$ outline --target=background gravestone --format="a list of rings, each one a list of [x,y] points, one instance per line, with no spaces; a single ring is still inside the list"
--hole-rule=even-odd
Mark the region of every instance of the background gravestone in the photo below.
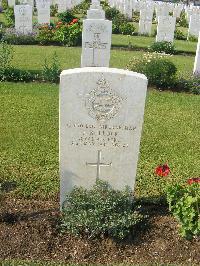
[[[195,75],[199,75],[200,77],[200,33],[199,31],[199,36],[198,41],[196,53],[194,67],[193,72]]]
[[[38,24],[50,24],[50,1],[48,0],[37,0],[37,4],[38,20]]]
[[[81,67],[109,67],[110,55],[111,40],[112,28],[112,22],[108,20],[105,20],[105,13],[100,6],[98,1],[93,1],[91,6],[87,13],[87,19],[83,21],[82,44]]]
[[[82,186],[88,188],[92,186],[95,182],[99,178],[108,182],[116,189],[122,189],[127,185],[134,188],[143,118],[147,84],[147,79],[144,75],[125,70],[108,68],[97,68],[85,68],[66,70],[61,73],[60,88],[60,177],[61,181],[60,188],[61,204],[63,203],[66,193],[72,190],[73,186]]]
[[[190,17],[189,27],[188,31],[188,35],[194,36],[197,37],[199,36],[200,26],[200,14],[192,14]]]
[[[166,41],[169,42],[173,42],[174,38],[174,34],[176,21],[176,18],[171,16],[161,16],[159,17],[158,18],[157,33],[156,38],[156,42]]]
[[[28,5],[16,5],[14,6],[15,22],[15,30],[18,32],[25,34],[31,33],[32,31],[32,6]]]

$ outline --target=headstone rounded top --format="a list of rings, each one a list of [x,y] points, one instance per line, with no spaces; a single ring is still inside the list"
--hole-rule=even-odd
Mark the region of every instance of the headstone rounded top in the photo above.
[[[147,81],[147,77],[143,74],[127,70],[119,69],[115,68],[99,67],[85,67],[83,68],[77,68],[73,69],[63,70],[61,74],[61,77],[67,74],[86,73],[90,72],[91,73],[114,73],[119,74],[132,76],[136,76],[141,79],[143,79]]]

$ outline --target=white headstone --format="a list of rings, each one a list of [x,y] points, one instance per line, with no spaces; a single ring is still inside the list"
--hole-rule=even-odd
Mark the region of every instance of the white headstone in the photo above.
[[[48,0],[37,0],[37,4],[38,18],[38,24],[50,24],[50,1]]]
[[[21,5],[29,5],[34,6],[34,0],[18,0]]]
[[[174,38],[174,34],[176,21],[176,18],[171,16],[161,16],[159,17],[158,18],[157,33],[156,38],[156,42],[166,41],[169,42],[173,42]]]
[[[87,13],[87,18],[83,21],[82,44],[81,67],[109,67],[110,53],[111,42],[112,28],[112,22],[105,19],[105,13],[100,6],[97,1],[92,3],[91,8]]]
[[[122,189],[127,185],[134,188],[142,127],[147,86],[147,79],[144,75],[125,70],[98,67],[96,68],[83,68],[66,70],[61,73],[60,88],[60,184],[61,188],[60,195],[61,206],[65,198],[66,193],[71,191],[74,186],[82,186],[88,188],[92,186],[98,178],[107,181],[116,189]]]
[[[138,32],[141,34],[149,34],[150,36],[151,32],[152,25],[153,13],[154,10],[153,9],[149,7],[150,8],[141,9],[140,14],[139,28]]]
[[[15,0],[8,0],[8,6],[10,7],[14,7],[15,5]]]
[[[25,34],[27,34],[32,32],[32,6],[28,5],[16,5],[14,6],[15,22],[15,27],[16,31]]]
[[[194,66],[193,73],[196,75],[200,75],[200,33],[199,31],[199,36],[198,41],[196,53]]]
[[[200,14],[192,14],[190,17],[189,27],[188,31],[188,35],[191,35],[197,37],[199,36],[200,26]]]
[[[57,0],[58,9],[58,13],[62,13],[66,11],[67,9],[67,1],[65,0]]]

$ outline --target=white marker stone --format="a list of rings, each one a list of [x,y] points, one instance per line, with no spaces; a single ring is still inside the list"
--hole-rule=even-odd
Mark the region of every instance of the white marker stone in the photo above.
[[[197,37],[199,36],[200,26],[200,14],[192,14],[190,17],[189,27],[188,31],[188,35],[194,36]]]
[[[193,71],[194,75],[200,75],[200,33],[199,31],[199,35],[197,47],[195,59],[194,67]]]
[[[8,0],[8,6],[10,7],[14,7],[15,5],[15,0]]]
[[[154,10],[153,9],[149,7],[147,10],[147,8],[143,9],[140,10],[140,14],[139,29],[139,33],[142,34],[149,34],[150,36],[151,32],[152,25],[153,13]]]
[[[156,38],[156,42],[166,41],[169,42],[173,42],[174,38],[174,34],[176,21],[176,18],[171,16],[161,16],[159,17],[158,18],[157,33]]]
[[[25,34],[27,34],[32,32],[32,6],[28,5],[16,5],[14,6],[15,22],[15,27],[16,31]]]
[[[98,178],[106,181],[116,189],[122,189],[127,185],[134,188],[142,127],[147,86],[147,79],[144,75],[125,70],[99,67],[94,68],[93,67],[66,70],[61,73],[60,88],[60,192],[61,207],[65,199],[66,193],[70,192],[74,186],[82,186],[89,189]]]
[[[81,67],[109,67],[110,55],[111,40],[112,30],[112,22],[108,20],[105,20],[105,13],[102,9],[97,0],[94,0],[90,8],[87,13],[87,19],[83,21],[82,44]]]
[[[38,18],[38,24],[50,24],[50,1],[48,0],[37,0],[37,4]]]

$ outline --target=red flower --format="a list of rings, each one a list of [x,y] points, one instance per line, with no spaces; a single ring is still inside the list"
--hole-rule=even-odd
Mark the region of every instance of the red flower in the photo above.
[[[200,178],[191,178],[187,180],[187,183],[190,185],[194,183],[200,183]]]
[[[170,169],[168,165],[166,164],[162,165],[158,165],[160,166],[156,167],[155,172],[157,175],[162,177],[165,176],[169,175],[170,171]]]
[[[72,21],[73,23],[77,23],[78,21],[78,19],[73,19]]]

